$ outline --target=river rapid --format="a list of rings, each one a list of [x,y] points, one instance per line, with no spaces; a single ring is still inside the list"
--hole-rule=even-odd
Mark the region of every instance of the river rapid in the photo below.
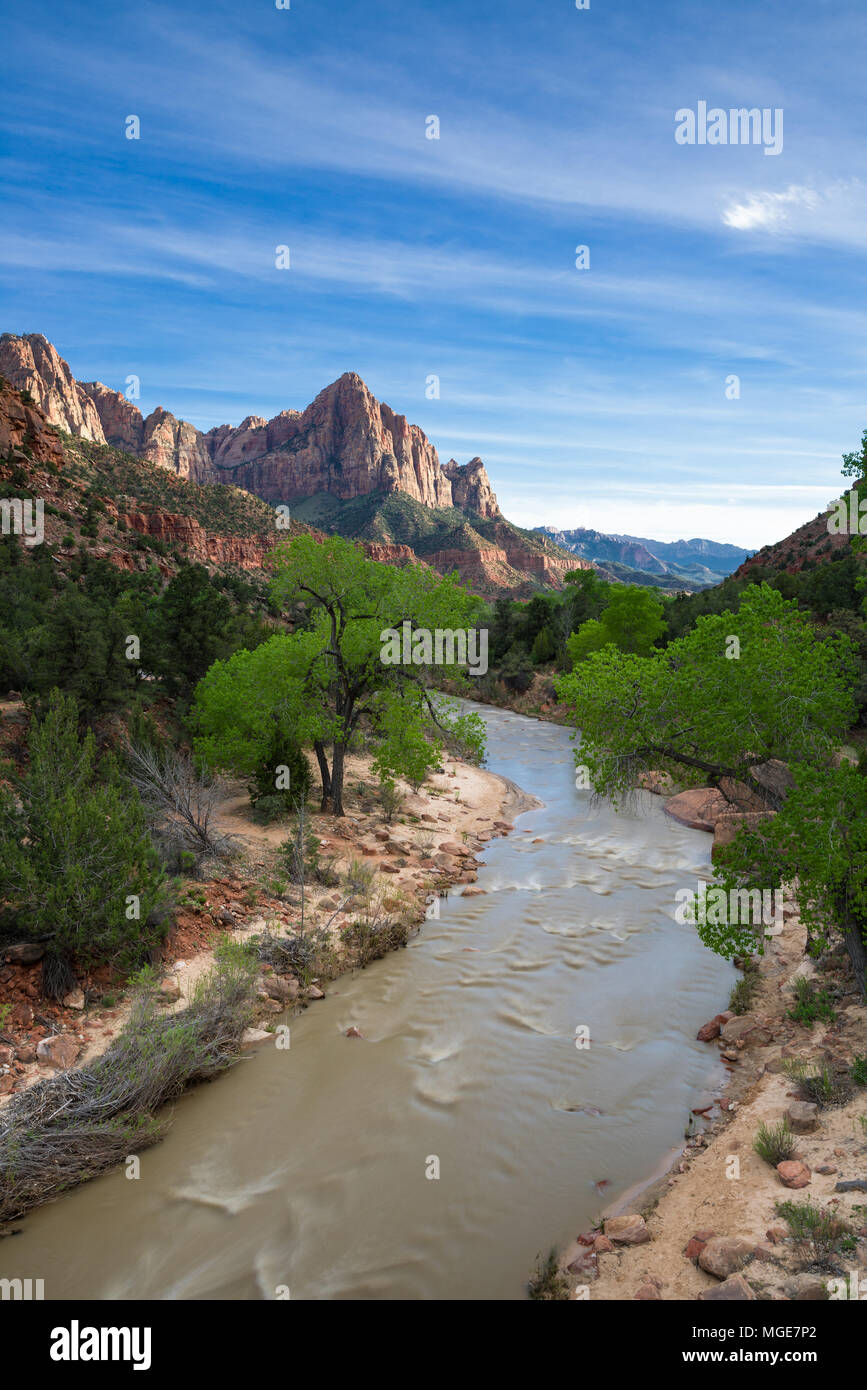
[[[588,792],[576,790],[570,732],[558,726],[481,706],[488,733],[488,767],[544,800],[544,807],[518,816],[513,834],[488,846],[477,877],[484,897],[450,896],[405,949],[328,987],[327,997],[292,1020],[289,1050],[266,1045],[225,1076],[180,1100],[166,1141],[142,1154],[138,1180],[113,1171],[18,1222],[22,1233],[0,1244],[0,1275],[44,1278],[47,1299],[521,1299],[537,1253],[564,1244],[654,1172],[681,1141],[691,1107],[707,1102],[725,1080],[716,1052],[695,1041],[696,1028],[725,1006],[735,971],[701,945],[692,927],[675,923],[675,891],[709,875],[710,837],[666,818],[659,799],[642,792],[630,814],[591,808]],[[576,1028],[589,1030],[589,1047],[576,1048]],[[362,1041],[344,1036],[351,1025],[363,1032]]]

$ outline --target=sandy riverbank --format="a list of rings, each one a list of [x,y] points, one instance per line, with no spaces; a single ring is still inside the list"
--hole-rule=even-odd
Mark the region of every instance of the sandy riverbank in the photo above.
[[[347,760],[345,817],[311,814],[310,827],[319,842],[320,853],[339,878],[355,858],[374,868],[374,888],[380,890],[387,909],[421,926],[431,902],[445,891],[474,892],[477,856],[493,838],[510,832],[512,817],[540,803],[503,778],[455,758],[444,759],[442,773],[432,775],[418,792],[398,781],[402,804],[389,823],[378,804],[368,760],[354,755]],[[258,826],[251,816],[246,788],[240,783],[227,783],[218,818],[220,828],[237,836],[236,858],[207,878],[185,881],[173,931],[162,953],[161,969],[166,978],[166,1012],[182,1010],[196,980],[211,967],[217,942],[226,936],[243,941],[268,928],[276,935],[291,935],[300,926],[300,895],[296,888],[277,896],[273,890],[277,852],[289,829],[286,823]],[[108,976],[85,980],[75,1007],[64,1007],[39,997],[40,964],[0,964],[0,1008],[7,1007],[0,1045],[0,1104],[55,1069],[36,1055],[39,1042],[58,1035],[69,1040],[65,1052],[75,1066],[99,1056],[128,1019],[129,1003]],[[352,918],[351,910],[339,910],[346,894],[338,887],[308,886],[305,896],[305,930],[327,925],[334,941],[338,973],[349,966],[339,932]],[[282,1011],[283,1005],[268,997],[262,983],[261,1018]],[[298,1004],[303,1005],[319,994],[299,991]]]
[[[794,1189],[785,1186],[779,1173],[753,1150],[759,1124],[777,1125],[800,1095],[797,1084],[781,1070],[786,1059],[803,1059],[813,1068],[823,1064],[842,1068],[867,1051],[867,1011],[851,981],[847,958],[836,954],[820,972],[804,955],[806,932],[789,903],[783,931],[760,960],[760,981],[741,1043],[730,1044],[720,1038],[707,1042],[729,1058],[730,1083],[704,1118],[705,1128],[675,1156],[666,1173],[608,1211],[601,1230],[582,1233],[561,1256],[561,1266],[570,1268],[572,1296],[588,1296],[594,1300],[688,1300],[721,1295],[722,1282],[698,1263],[704,1243],[713,1237],[727,1237],[739,1243],[730,1273],[738,1273],[748,1287],[730,1296],[777,1300],[816,1296],[824,1280],[867,1263],[867,1190],[836,1192],[837,1183],[867,1178],[867,1090],[858,1088],[846,1105],[818,1110],[816,1129],[796,1136],[796,1158],[806,1166],[805,1185]],[[837,1254],[825,1269],[817,1269],[794,1244],[774,1205],[785,1199],[812,1200],[848,1222],[855,1236],[854,1246]],[[837,1021],[805,1028],[786,1016],[794,1001],[794,981],[805,974],[833,996]],[[610,1220],[632,1214],[639,1243],[629,1244],[605,1237],[615,1231]]]

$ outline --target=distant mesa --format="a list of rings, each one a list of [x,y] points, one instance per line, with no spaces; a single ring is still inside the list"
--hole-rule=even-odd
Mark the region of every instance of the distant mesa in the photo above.
[[[752,554],[749,550],[738,546],[699,538],[669,542],[584,528],[565,530],[552,526],[534,528],[553,540],[558,545],[592,562],[598,571],[613,579],[625,579],[624,568],[683,582],[684,586],[699,587],[715,584],[736,570]]]

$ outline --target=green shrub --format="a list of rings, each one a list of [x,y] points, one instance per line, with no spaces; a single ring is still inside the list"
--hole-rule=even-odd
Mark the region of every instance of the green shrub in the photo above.
[[[76,701],[54,691],[44,720],[34,720],[29,737],[30,766],[12,791],[0,787],[0,880],[19,929],[28,937],[46,942],[42,986],[51,997],[61,997],[71,987],[73,962],[87,968],[103,963],[125,970],[141,964],[167,934],[168,890],[157,851],[148,833],[143,807],[133,788],[122,777],[116,762],[107,756],[97,768],[95,741],[91,733],[79,737]]]
[[[795,1137],[785,1118],[779,1123],[771,1127],[760,1122],[753,1148],[766,1162],[775,1167],[778,1163],[791,1159],[796,1147]]]
[[[810,981],[800,976],[795,983],[795,1003],[792,1009],[787,1010],[786,1016],[796,1021],[803,1026],[810,1027],[818,1020],[833,1022],[837,1016],[827,990],[817,990]]]
[[[828,1264],[834,1255],[847,1248],[851,1242],[852,1230],[848,1222],[836,1213],[815,1204],[810,1198],[803,1202],[788,1200],[776,1202],[775,1213],[786,1222],[796,1247],[805,1263]]]
[[[850,1076],[854,1084],[859,1087],[863,1087],[867,1086],[867,1054],[858,1054],[854,1059],[850,1071]]]
[[[826,1063],[814,1069],[806,1062],[794,1059],[788,1059],[783,1063],[784,1073],[798,1084],[803,1098],[816,1104],[822,1108],[828,1108],[844,1105],[849,1101],[854,1093],[854,1088],[848,1075],[833,1071]]]
[[[754,1002],[761,979],[761,974],[758,966],[751,958],[745,957],[743,967],[743,976],[732,988],[729,1001],[729,1009],[739,1016],[749,1012]]]

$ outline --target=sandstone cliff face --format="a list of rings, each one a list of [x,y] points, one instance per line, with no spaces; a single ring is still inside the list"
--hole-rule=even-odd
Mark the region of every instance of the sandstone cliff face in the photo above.
[[[23,403],[17,390],[0,383],[0,457],[10,457],[13,463],[26,464],[30,462],[46,464],[54,468],[61,468],[64,460],[61,444],[55,433],[46,427],[44,418],[39,410]]]
[[[481,459],[475,456],[467,465],[460,465],[453,459],[443,466],[443,471],[452,484],[452,504],[459,509],[472,511],[486,518],[499,518],[501,514],[487,474]]]
[[[427,508],[456,508],[467,520],[451,530],[446,545],[426,562],[445,572],[456,568],[465,582],[482,594],[529,594],[541,583],[559,586],[569,569],[591,567],[588,562],[545,541],[530,544],[503,518],[482,461],[477,456],[464,466],[451,459],[443,466],[424,432],[375,398],[357,373],[346,373],[322,391],[304,411],[284,410],[270,420],[251,415],[236,426],[222,425],[204,433],[159,406],[144,418],[133,402],[99,382],[79,383],[51,344],[42,335],[0,336],[0,372],[17,387],[29,390],[49,421],[72,435],[120,449],[197,484],[232,484],[274,505],[326,494],[343,502],[372,494],[402,493]],[[126,523],[134,529],[175,544],[206,562],[259,566],[268,547],[252,540],[221,538],[222,550],[194,519],[168,512],[130,513]],[[368,554],[399,565],[416,559],[412,548],[394,541],[365,542]],[[494,525],[485,528],[486,545],[479,547],[478,518]]]
[[[343,501],[375,492],[404,492],[426,506],[441,507],[453,505],[452,484],[439,463],[437,453],[422,431],[378,401],[355,373],[347,373],[323,390],[303,412],[284,412],[270,421],[247,420],[236,430],[224,433],[212,456],[216,474],[272,502],[289,502],[323,492]]]
[[[276,541],[267,542],[251,537],[216,535],[208,532],[192,517],[160,511],[146,512],[129,512],[122,515],[128,528],[181,548],[187,556],[206,564],[219,566],[232,565],[251,570],[261,568],[265,557]]]
[[[5,333],[0,336],[0,374],[8,379],[16,388],[29,392],[47,420],[71,434],[99,443],[106,442],[96,405],[72,376],[69,366],[42,335],[32,334],[21,337]]]
[[[223,425],[204,433],[160,407],[143,419],[140,410],[122,394],[97,382],[79,383],[51,344],[41,335],[1,335],[0,370],[16,387],[29,389],[49,420],[71,434],[113,446],[149,460],[197,483],[230,482],[273,503],[288,502],[324,492],[343,501],[375,492],[402,492],[429,507],[454,506],[492,518],[501,515],[483,464],[478,457],[463,467],[452,460],[443,469],[435,449],[422,430],[375,398],[357,373],[346,373],[322,391],[304,411],[286,410],[269,420],[251,415],[238,426]]]

